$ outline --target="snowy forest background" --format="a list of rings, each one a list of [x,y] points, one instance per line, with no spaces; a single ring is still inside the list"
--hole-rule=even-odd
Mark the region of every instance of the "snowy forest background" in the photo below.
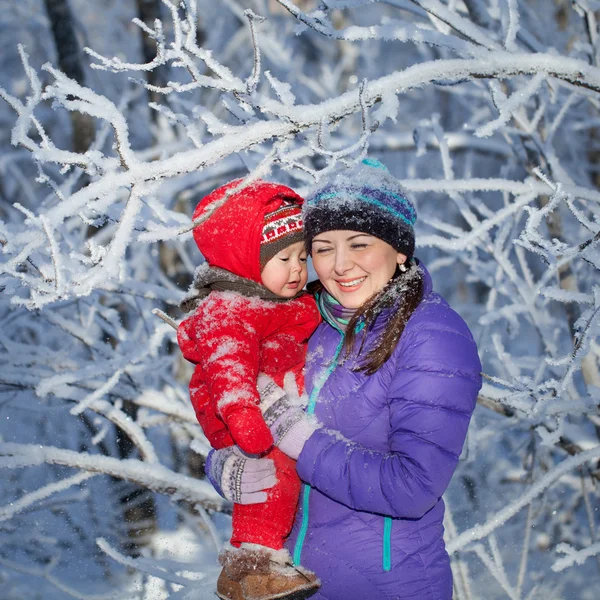
[[[486,377],[463,456],[448,493],[446,532],[455,578],[455,599],[595,599],[600,582],[600,251],[600,50],[597,0],[155,0],[0,0],[0,555],[0,600],[59,599],[212,599],[218,549],[228,537],[228,506],[201,476],[207,446],[186,395],[190,368],[179,355],[173,329],[151,312],[156,308],[179,320],[178,304],[201,258],[191,238],[191,214],[200,197],[232,178],[271,178],[303,191],[336,163],[357,161],[367,153],[382,160],[417,198],[417,255],[430,267],[436,287],[467,320],[478,342]]]

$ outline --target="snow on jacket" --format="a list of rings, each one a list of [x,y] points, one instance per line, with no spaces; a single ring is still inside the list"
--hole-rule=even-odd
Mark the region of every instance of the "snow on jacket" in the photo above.
[[[430,276],[424,268],[424,298],[411,317],[391,358],[371,377],[352,369],[360,362],[354,357],[341,362],[343,334],[331,324],[323,321],[310,340],[305,374],[310,409],[324,426],[310,437],[298,459],[297,472],[304,482],[299,511],[287,545],[297,563],[316,572],[323,584],[314,600],[410,599],[415,600],[450,600],[452,596],[452,576],[443,538],[443,495],[456,467],[481,383],[481,367],[474,341],[463,319],[433,290]],[[364,352],[370,348],[387,324],[390,314],[382,313],[368,334]]]
[[[259,399],[256,384],[258,373],[263,371],[282,386],[284,374],[290,371],[296,373],[298,381],[302,387],[302,371],[305,361],[307,340],[319,323],[320,317],[313,297],[305,294],[295,299],[280,303],[245,297],[235,292],[211,292],[191,316],[180,324],[178,331],[178,341],[184,357],[196,365],[190,384],[190,397],[199,422],[209,442],[217,449],[236,444],[244,451],[253,454],[263,453],[273,445],[273,439],[258,407]]]
[[[273,445],[273,439],[258,407],[259,399],[256,384],[258,372],[264,372],[281,384],[286,371],[294,371],[300,379],[304,364],[307,340],[319,323],[320,318],[314,299],[306,294],[290,301],[276,302],[246,297],[234,292],[213,292],[198,305],[193,314],[182,322],[178,329],[178,341],[184,357],[196,365],[190,384],[190,396],[198,419],[210,443],[216,449],[236,444],[247,453],[258,454],[267,451]],[[289,187],[259,180],[235,193],[207,219],[194,229],[194,237],[199,249],[211,267],[218,267],[236,275],[260,284],[260,242],[265,216],[290,200],[300,205],[304,200]],[[241,182],[237,180],[220,187],[201,200],[192,217],[197,220]]]

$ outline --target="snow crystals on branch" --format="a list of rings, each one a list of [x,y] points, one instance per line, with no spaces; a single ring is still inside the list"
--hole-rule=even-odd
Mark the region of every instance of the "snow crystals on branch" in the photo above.
[[[98,545],[110,560],[181,586],[193,586],[185,575],[145,557],[126,556],[111,533],[120,521],[133,521],[128,503],[148,490],[171,497],[168,506],[186,523],[195,522],[210,545],[219,544],[211,513],[230,510],[204,481],[192,477],[208,448],[186,395],[189,372],[174,348],[178,304],[200,258],[191,241],[193,207],[204,194],[230,179],[239,179],[235,192],[263,177],[284,181],[301,191],[340,164],[352,165],[368,153],[381,158],[417,198],[417,251],[433,272],[436,285],[469,322],[479,344],[485,379],[464,457],[448,493],[451,523],[447,528],[459,600],[481,597],[480,590],[511,598],[540,597],[558,583],[549,567],[565,575],[589,568],[598,552],[598,516],[588,507],[598,500],[600,373],[600,193],[598,189],[600,83],[597,2],[578,0],[564,18],[542,1],[332,0],[317,4],[305,1],[227,2],[155,0],[156,18],[134,18],[132,30],[120,29],[141,3],[109,0],[105,12],[117,36],[93,34],[98,18],[82,0],[73,0],[89,40],[93,86],[86,87],[63,75],[33,45],[17,47],[22,67],[0,86],[0,115],[10,126],[11,151],[0,154],[0,415],[10,417],[1,430],[0,464],[15,474],[15,488],[3,491],[0,520],[36,530],[25,518],[80,487],[96,491],[73,503],[92,506],[96,495],[114,502],[118,479],[133,485],[113,507],[129,516],[102,522],[91,508],[90,534],[78,542],[96,562]],[[95,139],[85,151],[76,150],[66,116],[85,113],[96,123]],[[33,571],[51,587],[84,598],[53,575],[53,567]],[[156,47],[155,57],[144,56],[131,39],[143,35]],[[546,555],[529,558],[540,547],[553,556],[545,571],[548,584],[537,584]],[[518,531],[520,558],[504,541]],[[485,569],[480,581],[472,580],[472,564]],[[66,472],[39,468],[42,464],[61,465]],[[157,522],[150,507],[141,522]],[[573,576],[574,595],[586,587]],[[0,562],[0,574],[19,570]]]

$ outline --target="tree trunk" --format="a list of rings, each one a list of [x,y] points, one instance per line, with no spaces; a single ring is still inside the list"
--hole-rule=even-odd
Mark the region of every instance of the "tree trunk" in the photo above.
[[[68,0],[44,0],[45,6],[50,22],[53,37],[57,51],[59,67],[63,73],[81,85],[85,85],[85,74],[81,52],[75,32],[73,16],[69,6]],[[95,127],[93,118],[89,115],[77,112],[70,112],[73,134],[73,147],[76,152],[83,153],[87,151],[95,136]]]
[[[132,557],[140,556],[142,548],[148,546],[151,536],[156,532],[156,507],[153,492],[147,488],[122,480],[115,480],[115,490],[118,494],[123,513],[125,532],[124,550]],[[130,458],[135,448],[129,437],[122,431],[118,431],[117,444],[120,458],[124,460]],[[128,401],[124,401],[122,410],[134,420],[137,414],[137,406]]]

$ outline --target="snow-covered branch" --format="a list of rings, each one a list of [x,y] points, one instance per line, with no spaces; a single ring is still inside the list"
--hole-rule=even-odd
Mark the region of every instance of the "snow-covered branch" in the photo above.
[[[238,179],[238,190],[263,177],[283,181],[301,192],[340,164],[351,165],[368,153],[381,159],[414,196],[418,211],[417,254],[433,273],[435,286],[470,323],[484,364],[485,382],[461,462],[448,493],[457,598],[549,596],[557,582],[540,552],[565,551],[554,567],[587,574],[597,556],[597,488],[580,482],[597,482],[600,370],[600,191],[600,81],[597,1],[581,0],[549,10],[542,1],[329,0],[318,5],[300,0],[244,3],[189,0],[107,1],[101,16],[82,0],[71,0],[91,63],[85,86],[63,75],[43,47],[42,19],[24,26],[27,5],[4,10],[3,50],[13,58],[0,73],[0,117],[5,145],[0,152],[0,428],[3,443],[0,463],[28,468],[10,470],[15,484],[2,489],[0,543],[9,547],[19,528],[32,540],[29,554],[39,565],[56,564],[62,547],[83,548],[104,574],[123,565],[186,587],[188,577],[155,561],[130,557],[128,547],[140,549],[162,524],[163,509],[197,521],[210,545],[219,545],[211,512],[229,510],[201,478],[207,445],[186,394],[190,372],[176,349],[173,326],[182,318],[177,308],[200,258],[191,238],[193,209],[200,198],[225,181]],[[29,569],[49,589],[78,594],[51,571]],[[86,150],[77,145],[78,122],[74,115],[84,115],[96,125]],[[40,532],[29,518],[34,511],[52,520],[64,515],[63,529]],[[153,506],[150,490],[172,497],[168,508]],[[112,534],[122,521],[130,533],[120,549]],[[0,562],[0,578],[17,570]],[[518,536],[519,560],[511,554]],[[109,556],[97,552],[98,538]]]
[[[159,493],[175,497],[193,504],[198,503],[212,509],[222,508],[226,502],[215,491],[210,483],[175,473],[169,469],[157,464],[142,463],[135,459],[124,460],[81,452],[76,452],[53,447],[27,444],[0,443],[0,468],[17,468],[45,464],[61,465],[91,473],[104,474],[133,482]]]

